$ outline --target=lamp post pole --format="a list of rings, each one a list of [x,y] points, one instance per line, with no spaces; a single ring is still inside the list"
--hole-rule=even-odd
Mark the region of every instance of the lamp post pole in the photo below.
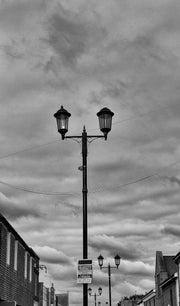
[[[100,269],[108,269],[108,277],[109,293],[109,306],[111,306],[112,302],[111,295],[111,268],[116,268],[117,270],[120,264],[120,257],[118,254],[114,257],[115,263],[116,266],[111,266],[109,262],[107,267],[105,266],[103,266],[103,262],[104,258],[101,254],[98,258],[98,262],[99,262]]]
[[[88,232],[87,213],[87,195],[88,191],[87,186],[87,134],[85,128],[85,126],[82,133],[82,152],[83,174],[83,187],[82,191],[83,197],[83,259],[88,259]],[[88,289],[88,284],[83,284],[83,304],[84,306],[88,306],[88,293],[87,295]]]
[[[111,267],[109,262],[108,265],[108,273],[109,287],[109,306],[111,306]]]
[[[96,294],[95,292],[94,297],[94,305],[96,306],[97,305]]]
[[[82,143],[82,178],[83,184],[82,188],[83,204],[83,259],[88,259],[88,237],[87,202],[87,195],[88,191],[87,186],[87,144],[88,139],[105,138],[103,139],[107,140],[107,136],[111,129],[112,122],[112,118],[114,113],[107,108],[101,109],[97,114],[99,121],[100,130],[102,131],[104,135],[89,135],[88,136],[84,125],[83,131],[81,136],[65,136],[68,130],[68,121],[71,114],[61,106],[61,109],[57,111],[54,115],[57,121],[57,125],[58,131],[61,134],[62,140],[67,139],[81,139]],[[83,306],[88,306],[88,284],[83,282]]]

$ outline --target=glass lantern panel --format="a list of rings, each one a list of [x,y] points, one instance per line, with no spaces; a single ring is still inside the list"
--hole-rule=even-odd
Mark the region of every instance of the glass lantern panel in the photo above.
[[[98,290],[100,296],[102,294],[102,290],[101,286]]]
[[[111,127],[112,117],[106,114],[102,116],[100,116],[99,121],[100,126],[100,130],[102,130],[106,129],[111,130]]]
[[[118,266],[120,263],[120,258],[117,254],[115,257],[115,264]]]
[[[98,261],[100,268],[103,264],[103,259],[104,259],[102,255],[101,254],[98,258]]]
[[[58,130],[68,130],[68,118],[66,116],[62,115],[61,116],[61,117],[57,119],[57,124]]]

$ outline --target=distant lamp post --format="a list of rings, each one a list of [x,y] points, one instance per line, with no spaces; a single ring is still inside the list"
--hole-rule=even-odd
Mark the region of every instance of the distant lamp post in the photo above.
[[[104,135],[89,135],[88,136],[84,125],[82,135],[78,136],[65,136],[68,131],[68,122],[71,114],[61,106],[61,108],[53,115],[56,119],[58,132],[61,134],[62,140],[67,139],[82,139],[82,166],[78,169],[82,169],[83,189],[82,187],[83,203],[83,259],[88,259],[88,234],[87,227],[88,229],[87,222],[87,195],[88,191],[87,186],[87,145],[88,139],[104,138],[106,141],[108,133],[111,131],[112,122],[112,118],[114,114],[112,111],[105,107],[98,112],[97,115],[99,119],[99,127],[101,131],[102,131]],[[88,285],[83,283],[83,306],[88,306]]]
[[[117,270],[120,264],[120,259],[121,259],[119,255],[117,254],[114,258],[115,262],[115,266],[111,266],[109,262],[108,265],[109,266],[103,266],[103,263],[104,257],[100,254],[98,258],[98,262],[100,267],[100,269],[108,269],[108,273],[109,285],[109,306],[111,306],[111,268],[117,268]]]
[[[98,294],[94,293],[93,295],[92,293],[92,289],[90,288],[89,287],[88,292],[90,296],[94,296],[94,305],[96,306],[97,304],[97,296],[101,296],[102,292],[102,288],[100,286],[98,289]],[[98,306],[100,303],[101,302],[98,302]]]

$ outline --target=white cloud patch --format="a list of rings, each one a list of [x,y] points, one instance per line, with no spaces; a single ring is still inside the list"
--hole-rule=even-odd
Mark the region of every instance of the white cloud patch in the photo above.
[[[62,252],[50,247],[46,246],[41,246],[43,247],[37,246],[33,246],[33,248],[38,255],[41,259],[44,262],[54,264],[70,264],[70,261],[68,257]]]

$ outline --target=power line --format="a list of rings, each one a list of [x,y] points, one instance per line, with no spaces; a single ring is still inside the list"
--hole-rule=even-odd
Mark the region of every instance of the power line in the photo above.
[[[58,142],[58,140],[56,140],[42,144],[34,146],[29,147],[21,150],[5,154],[6,155],[1,155],[0,158],[1,159],[13,156],[14,155],[15,155],[26,152],[32,150],[42,147],[52,144],[56,142]]]
[[[44,192],[37,190],[33,190],[22,187],[19,187],[9,183],[2,181],[0,181],[0,184],[2,184],[14,189],[15,189],[26,192],[37,194],[51,196],[69,196],[72,195],[70,196],[80,195],[77,193],[67,193],[51,192]]]
[[[179,163],[180,163],[180,160],[178,160],[174,162],[161,169],[159,169],[159,171],[143,177],[141,177],[126,183],[120,185],[112,186],[101,187],[97,189],[88,192],[91,194],[100,192],[104,190],[111,190],[119,188],[123,188],[140,182],[148,180],[153,177],[158,176],[160,177],[160,173],[164,170],[173,166]],[[28,189],[28,188],[19,187],[3,181],[0,181],[0,185],[1,184],[8,186],[10,188],[16,189],[22,191],[31,193],[36,194],[51,196],[64,196],[62,197],[69,196],[78,196],[82,193],[74,192],[65,193],[53,192],[44,192],[37,190]]]

